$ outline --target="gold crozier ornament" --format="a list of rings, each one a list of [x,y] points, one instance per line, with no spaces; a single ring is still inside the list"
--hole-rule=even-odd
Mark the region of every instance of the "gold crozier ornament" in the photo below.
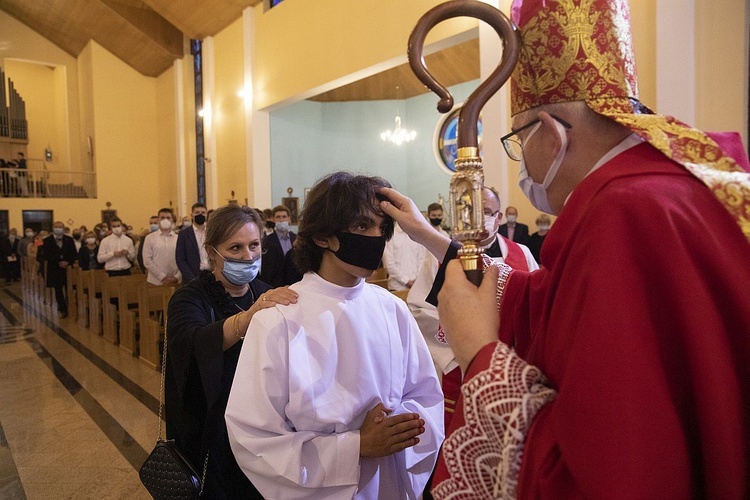
[[[482,191],[484,184],[482,160],[479,154],[477,124],[480,112],[486,103],[510,77],[518,59],[520,36],[511,21],[497,8],[477,0],[453,0],[436,6],[421,17],[409,38],[408,57],[411,68],[421,82],[440,97],[438,112],[447,113],[453,108],[454,101],[450,92],[433,77],[427,69],[423,57],[424,41],[429,31],[442,21],[457,17],[474,17],[490,25],[500,37],[504,46],[502,58],[498,66],[486,81],[482,82],[466,101],[460,110],[457,131],[457,158],[455,162],[456,170],[452,177],[450,189],[451,237],[462,245],[458,255],[468,278],[478,286],[481,281],[480,258],[485,249],[479,243],[489,236],[484,226]]]

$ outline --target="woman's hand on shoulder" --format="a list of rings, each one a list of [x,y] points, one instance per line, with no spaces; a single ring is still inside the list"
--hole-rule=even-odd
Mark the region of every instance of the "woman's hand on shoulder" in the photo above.
[[[296,292],[286,287],[281,287],[269,290],[260,295],[260,296],[251,307],[248,311],[252,311],[251,315],[262,309],[273,307],[277,305],[287,305],[297,303],[298,295]]]

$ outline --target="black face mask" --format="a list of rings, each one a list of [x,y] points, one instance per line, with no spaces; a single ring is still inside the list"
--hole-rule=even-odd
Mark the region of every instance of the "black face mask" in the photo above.
[[[194,216],[194,220],[195,224],[200,225],[204,224],[206,221],[206,216],[202,214],[201,214]]]
[[[274,229],[275,227],[275,222],[270,220],[267,220],[265,226],[270,229]]]
[[[442,218],[430,218],[430,223],[434,226],[440,226],[442,222]]]
[[[358,267],[374,271],[379,267],[386,244],[386,240],[385,236],[368,236],[354,233],[344,232],[335,234],[339,242],[339,250],[335,252],[329,249],[340,260],[348,264]]]
[[[73,233],[73,238],[76,240],[80,240],[81,237],[79,233]]]

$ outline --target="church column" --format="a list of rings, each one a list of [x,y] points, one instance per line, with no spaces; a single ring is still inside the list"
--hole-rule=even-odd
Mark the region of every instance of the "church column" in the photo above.
[[[687,123],[694,124],[696,117],[695,103],[696,98],[695,20],[695,0],[658,0],[656,7],[656,65],[657,75],[656,88],[657,96],[656,111],[660,114],[671,115]]]
[[[485,104],[482,113],[482,138],[483,162],[485,177],[485,185],[495,187],[500,195],[502,206],[506,207],[509,203],[509,176],[516,175],[508,172],[516,165],[509,165],[509,160],[499,140],[510,128],[510,108],[509,104],[510,80]],[[480,80],[485,81],[497,67],[502,57],[502,42],[493,28],[486,23],[479,21],[480,60]],[[510,11],[510,0],[486,0],[485,2],[501,10],[504,14],[509,15]]]
[[[271,181],[270,132],[270,113],[266,110],[256,109],[256,101],[255,96],[258,91],[253,80],[253,68],[255,47],[254,36],[254,8],[248,7],[243,12],[244,57],[245,76],[244,80],[245,98],[245,130],[247,182],[248,203],[252,206],[262,208],[272,207]]]

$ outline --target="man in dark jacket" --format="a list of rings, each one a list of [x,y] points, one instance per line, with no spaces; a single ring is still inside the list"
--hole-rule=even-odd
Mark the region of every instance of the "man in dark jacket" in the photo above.
[[[18,251],[19,247],[19,239],[17,234],[17,230],[14,228],[9,231],[9,236],[0,239],[0,256],[5,272],[6,283],[10,283],[12,281],[20,281],[20,259]]]
[[[187,283],[197,276],[202,269],[209,269],[208,259],[206,251],[203,244],[205,239],[205,226],[207,215],[207,207],[202,203],[194,203],[191,208],[192,225],[185,227],[178,233],[175,255],[176,262],[182,276],[182,282]]]
[[[273,208],[273,220],[275,224],[274,232],[267,235],[263,241],[263,252],[260,279],[274,288],[284,285],[284,260],[287,253],[291,250],[297,235],[288,229],[291,219],[290,211],[286,206],[280,205]]]
[[[64,224],[58,221],[53,224],[53,234],[44,239],[37,256],[38,261],[46,263],[46,281],[47,287],[54,287],[60,319],[68,316],[66,292],[67,280],[67,268],[76,261],[77,255],[73,238],[64,234]]]
[[[527,225],[517,222],[518,211],[515,207],[509,206],[506,210],[506,217],[507,223],[501,225],[498,231],[501,235],[512,241],[525,245],[528,245],[529,233]]]

